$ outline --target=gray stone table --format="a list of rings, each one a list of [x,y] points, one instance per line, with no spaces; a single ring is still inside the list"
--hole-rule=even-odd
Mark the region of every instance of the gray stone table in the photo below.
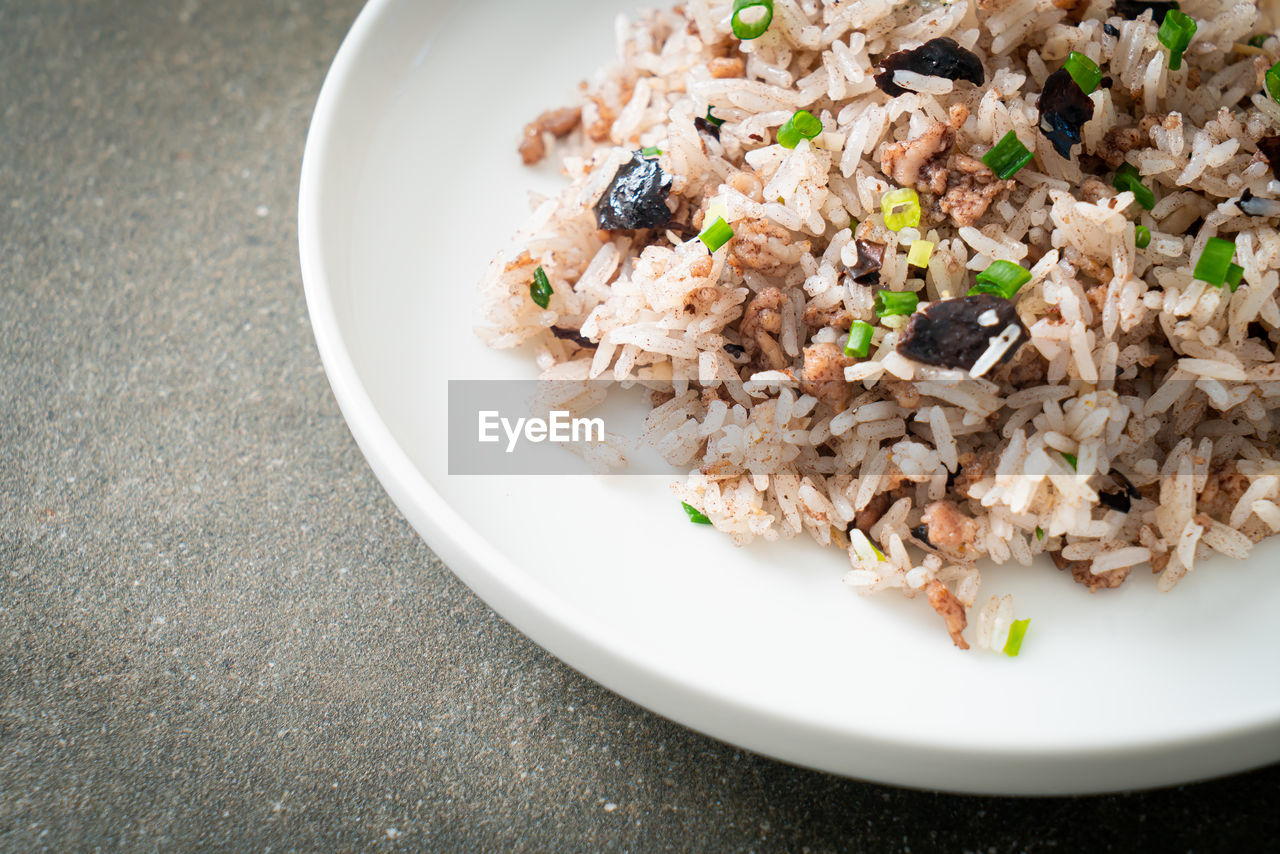
[[[459,583],[401,519],[365,465],[334,404],[308,326],[296,257],[295,198],[300,156],[315,94],[360,0],[0,0],[0,850],[347,849],[381,848],[595,850],[1137,850],[1142,840],[1175,849],[1247,850],[1277,837],[1280,767],[1176,790],[1092,799],[1006,800],[902,791],[803,771],[733,749],[651,715],[572,672],[510,628]]]

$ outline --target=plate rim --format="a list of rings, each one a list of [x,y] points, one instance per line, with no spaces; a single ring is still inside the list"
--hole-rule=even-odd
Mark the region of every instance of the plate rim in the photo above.
[[[1160,737],[1095,750],[1003,748],[998,745],[959,746],[923,739],[909,740],[782,714],[761,705],[719,695],[692,681],[672,676],[608,633],[596,621],[570,607],[482,537],[436,490],[400,447],[362,383],[340,328],[322,248],[326,217],[322,210],[324,179],[333,170],[331,144],[350,81],[384,19],[400,0],[368,0],[343,40],[324,79],[307,134],[300,173],[297,222],[301,273],[308,313],[322,364],[346,424],[382,487],[405,518],[459,579],[506,621],[540,647],[595,682],[649,710],[710,737],[782,761],[826,772],[901,786],[978,794],[1050,795],[1099,793],[1173,785],[1270,764],[1280,757],[1280,717],[1266,714],[1226,730]],[[1274,740],[1270,753],[1257,747]],[[1145,760],[1150,768],[1132,768]]]

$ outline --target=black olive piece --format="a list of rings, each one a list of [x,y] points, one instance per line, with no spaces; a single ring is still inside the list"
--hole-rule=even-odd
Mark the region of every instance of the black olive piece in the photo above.
[[[1261,138],[1257,144],[1258,149],[1264,156],[1272,167],[1273,175],[1280,178],[1280,136],[1271,135]]]
[[[1117,470],[1112,470],[1109,474],[1112,479],[1125,490],[1125,493],[1133,500],[1138,500],[1143,497],[1141,493],[1137,488],[1127,477]]]
[[[1107,35],[1114,37],[1118,37],[1120,34],[1120,30],[1108,22],[1103,24],[1103,32]]]
[[[976,295],[939,301],[913,314],[896,348],[899,354],[920,363],[942,367],[969,370],[988,349],[993,339],[1000,335],[1012,324],[1018,331],[1017,337],[1000,358],[996,364],[1008,362],[1029,338],[1029,333],[1017,314],[1012,301],[990,294]],[[994,312],[994,323],[983,323],[979,320],[989,312]]]
[[[581,347],[588,349],[596,347],[596,344],[592,342],[577,331],[553,325],[550,329],[553,335],[558,339],[571,341]]]
[[[1081,142],[1081,127],[1092,118],[1094,109],[1093,103],[1071,76],[1065,66],[1048,77],[1039,100],[1039,122],[1041,130],[1061,156],[1069,158],[1072,146]]]
[[[1128,513],[1131,507],[1131,498],[1126,494],[1122,492],[1118,493],[1099,493],[1099,502],[1106,507],[1117,510],[1124,513]]]
[[[627,230],[659,227],[670,221],[672,214],[666,203],[672,184],[672,178],[664,173],[656,160],[646,158],[637,151],[631,160],[621,166],[594,209],[598,227],[604,230]]]
[[[952,38],[942,37],[933,39],[914,49],[899,51],[884,58],[880,64],[882,71],[874,77],[877,87],[890,96],[900,96],[908,91],[893,82],[894,72],[901,70],[953,80],[967,80],[979,86],[985,82],[985,73],[981,62],[977,55],[961,46]]]
[[[1163,2],[1159,0],[1116,0],[1114,7],[1114,14],[1126,19],[1135,20],[1144,12],[1149,9],[1153,12],[1152,19],[1157,25],[1162,24],[1168,11],[1173,10],[1180,10],[1179,2]]]
[[[928,525],[922,524],[910,530],[911,535],[927,547],[931,549],[936,548],[929,539],[928,534]]]
[[[1280,216],[1280,201],[1263,197],[1255,196],[1247,187],[1243,192],[1240,199],[1236,203],[1238,208],[1246,215],[1260,217],[1273,217]]]
[[[693,122],[697,131],[707,135],[718,141],[720,140],[720,136],[721,130],[720,126],[715,124],[704,117],[699,116],[694,118]]]
[[[857,253],[856,263],[852,267],[848,268],[848,272],[853,281],[860,284],[878,284],[880,279],[879,272],[881,268],[886,245],[863,240],[855,240],[855,246]]]
[[[723,350],[736,360],[741,359],[745,356],[746,352],[744,347],[740,345],[731,343],[727,343],[723,345]]]

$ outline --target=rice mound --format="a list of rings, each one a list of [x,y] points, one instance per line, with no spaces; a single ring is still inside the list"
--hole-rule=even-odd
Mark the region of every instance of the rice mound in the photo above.
[[[673,490],[739,544],[806,534],[849,552],[847,583],[862,592],[924,593],[960,647],[969,613],[976,611],[975,646],[1003,649],[1013,615],[1007,596],[976,608],[980,559],[1029,565],[1044,551],[1089,590],[1118,586],[1137,566],[1149,565],[1166,591],[1211,552],[1244,559],[1257,541],[1280,530],[1280,475],[1272,418],[1280,398],[1279,207],[1280,184],[1258,143],[1280,132],[1280,106],[1265,93],[1263,74],[1280,56],[1280,39],[1247,46],[1251,34],[1275,31],[1252,1],[1186,0],[1181,8],[1199,24],[1179,71],[1172,71],[1150,10],[1128,20],[1097,0],[852,0],[775,0],[772,25],[755,41],[735,39],[727,0],[692,0],[617,23],[619,62],[599,72],[576,106],[546,114],[528,128],[522,154],[536,161],[553,135],[569,185],[554,198],[535,199],[533,216],[482,281],[483,339],[495,348],[527,347],[563,404],[582,412],[599,402],[595,378],[654,390],[645,433],[669,463],[691,471]],[[1012,300],[1029,336],[1009,361],[982,373],[922,364],[897,352],[908,316],[877,317],[875,291],[914,291],[925,306],[965,295],[977,273],[999,259],[1022,265],[1032,276]],[[1040,128],[1038,102],[1047,80],[1073,50],[1092,58],[1105,76],[1079,144],[1064,158]],[[603,231],[593,208],[620,169],[644,148],[670,184],[670,222],[659,228]],[[982,59],[984,84],[900,71],[893,80],[909,91],[891,98],[874,81],[886,55],[946,36]],[[1244,280],[1235,291],[1193,279],[1195,261],[1213,235],[1232,240]],[[902,181],[922,189],[919,228],[887,229],[880,199]],[[980,158],[1011,130],[1035,158],[1006,182],[984,171]],[[821,119],[822,133],[789,149],[775,143],[776,131],[800,109]],[[1135,167],[1156,203],[1147,211],[1108,177],[1124,162]],[[859,240],[883,246],[878,283],[854,282]],[[855,320],[876,327],[867,358],[846,357],[842,347]],[[696,235],[719,217],[733,227],[734,238],[712,253]],[[546,309],[530,298],[530,283],[541,266],[554,290]],[[925,270],[905,263],[910,244],[924,238],[935,245]],[[599,463],[622,462],[623,451],[607,445],[593,450]],[[1137,225],[1150,230],[1149,246],[1135,248]]]

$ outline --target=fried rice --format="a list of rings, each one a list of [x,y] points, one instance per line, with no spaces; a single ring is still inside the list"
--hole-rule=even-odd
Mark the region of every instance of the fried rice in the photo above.
[[[529,125],[519,149],[527,163],[559,157],[569,184],[554,198],[535,199],[533,215],[482,281],[482,338],[496,348],[524,347],[575,415],[601,402],[595,380],[652,390],[646,434],[668,462],[689,471],[675,495],[739,544],[805,535],[848,553],[847,584],[865,593],[893,589],[930,603],[959,647],[1007,648],[1014,614],[1008,596],[978,604],[981,560],[1032,566],[1040,553],[1091,591],[1115,587],[1148,566],[1166,591],[1213,553],[1240,559],[1280,527],[1280,475],[1273,418],[1279,399],[1280,202],[1280,108],[1264,79],[1280,55],[1269,3],[1187,0],[1180,9],[1196,27],[1188,45],[1178,41],[1176,4],[1077,0],[777,0],[767,3],[691,0],[617,23],[618,62],[598,72],[575,104],[543,114]],[[773,17],[758,38],[734,33],[766,7]],[[608,443],[591,451],[597,463],[622,463],[626,453]]]

